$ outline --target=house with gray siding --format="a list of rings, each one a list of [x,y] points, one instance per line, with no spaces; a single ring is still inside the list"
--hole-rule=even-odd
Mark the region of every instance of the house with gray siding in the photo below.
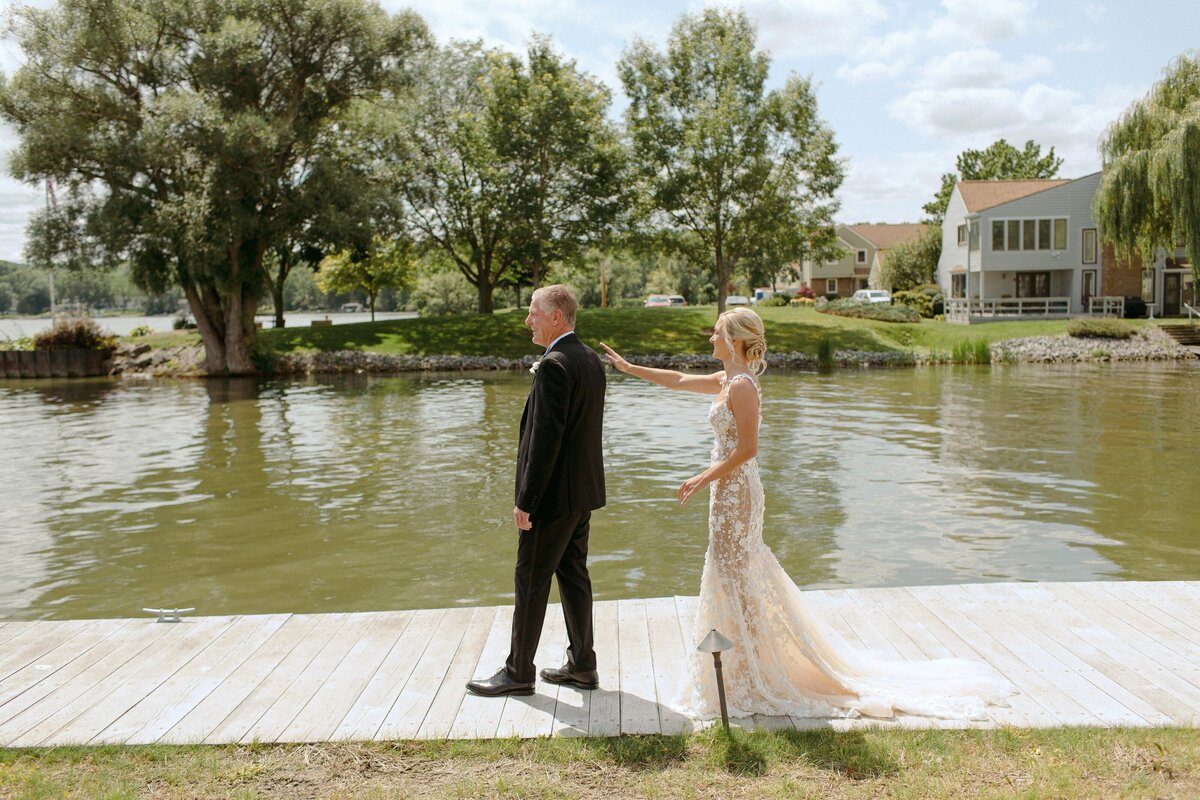
[[[938,282],[946,296],[947,319],[966,321],[1011,317],[1065,317],[1088,313],[1120,314],[1125,295],[1141,295],[1156,313],[1180,314],[1180,304],[1195,296],[1177,252],[1171,256],[1164,253],[1150,266],[1117,263],[1110,248],[1104,248],[1091,208],[1102,174],[1098,172],[1076,179],[960,181],[953,191],[943,223],[942,251],[938,266]]]

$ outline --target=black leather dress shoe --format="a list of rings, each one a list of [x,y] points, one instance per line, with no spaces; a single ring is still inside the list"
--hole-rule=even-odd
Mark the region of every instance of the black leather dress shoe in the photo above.
[[[583,672],[570,672],[567,665],[557,668],[546,668],[540,671],[540,675],[545,681],[556,684],[574,686],[581,689],[591,690],[599,687],[598,673],[594,670]]]
[[[534,684],[515,681],[509,675],[506,668],[502,667],[491,677],[485,680],[474,680],[467,683],[467,689],[476,694],[487,696],[500,696],[507,695],[526,696],[534,694]]]

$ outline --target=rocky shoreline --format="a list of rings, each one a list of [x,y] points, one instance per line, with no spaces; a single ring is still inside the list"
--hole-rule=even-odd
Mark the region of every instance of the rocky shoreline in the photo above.
[[[1071,363],[1105,361],[1152,361],[1196,359],[1195,353],[1152,325],[1127,340],[1046,336],[1006,340],[991,345],[992,363]],[[539,358],[535,354],[516,359],[482,356],[412,356],[348,350],[299,354],[283,354],[278,357],[271,374],[291,376],[322,374],[379,374],[417,372],[504,371],[527,369]],[[204,351],[201,345],[155,349],[146,344],[120,346],[113,355],[111,374],[130,376],[203,376]],[[897,367],[950,363],[948,353],[878,352],[840,349],[833,354],[832,367]],[[677,369],[715,369],[719,363],[709,355],[667,354],[632,357],[633,362],[650,367]],[[817,357],[806,352],[768,353],[768,368],[810,370],[820,367]]]

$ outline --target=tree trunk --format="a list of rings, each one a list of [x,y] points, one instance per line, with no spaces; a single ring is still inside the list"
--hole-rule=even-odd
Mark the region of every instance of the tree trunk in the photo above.
[[[478,297],[477,312],[483,314],[491,314],[493,311],[493,298],[494,288],[482,273],[477,284]]]
[[[718,316],[726,311],[727,286],[730,276],[727,272],[725,259],[718,243],[718,245],[715,255],[715,267],[717,283],[718,299]]]
[[[274,324],[276,328],[285,328],[283,289],[283,285],[287,275],[281,275],[279,281],[272,281],[271,291],[275,314],[275,319]]]
[[[226,364],[224,340],[222,333],[213,323],[204,301],[195,287],[189,284],[185,288],[185,294],[192,313],[197,322],[197,326],[202,338],[205,349],[205,369],[209,375],[226,373]]]

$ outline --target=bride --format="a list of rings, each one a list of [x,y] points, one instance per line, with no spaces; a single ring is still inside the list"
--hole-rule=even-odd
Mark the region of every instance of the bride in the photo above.
[[[707,414],[716,436],[709,467],[680,486],[677,495],[681,505],[704,486],[710,486],[709,542],[704,564],[693,643],[715,628],[733,640],[734,648],[723,657],[729,712],[733,716],[765,715],[890,717],[903,713],[953,719],[983,718],[987,704],[1001,703],[1013,688],[984,664],[957,659],[910,662],[886,660],[854,648],[822,622],[763,541],[764,495],[756,459],[761,412],[761,391],[757,377],[765,368],[766,341],[761,319],[750,309],[738,308],[721,314],[709,339],[724,370],[703,376],[633,365],[604,343],[600,343],[615,369],[668,388],[716,395]],[[710,657],[691,652],[686,687],[679,703],[686,712],[706,720],[720,715]]]

